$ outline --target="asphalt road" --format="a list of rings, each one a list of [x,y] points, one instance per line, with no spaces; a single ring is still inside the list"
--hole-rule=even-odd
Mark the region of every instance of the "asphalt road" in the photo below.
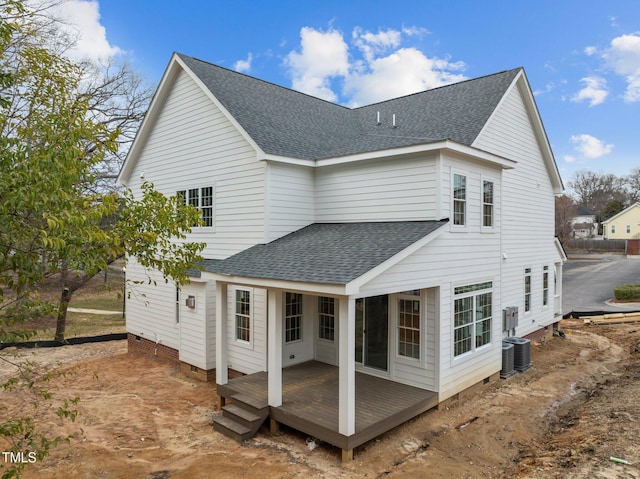
[[[614,296],[613,290],[615,286],[629,283],[640,283],[640,259],[628,259],[625,255],[605,254],[576,254],[569,257],[563,268],[563,314],[574,312],[599,311],[612,312],[640,311],[640,304],[634,303],[621,306],[607,304]]]

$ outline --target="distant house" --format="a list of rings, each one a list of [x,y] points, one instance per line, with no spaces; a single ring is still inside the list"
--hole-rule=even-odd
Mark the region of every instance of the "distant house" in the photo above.
[[[604,235],[605,239],[640,239],[640,203],[635,203],[612,217],[603,222]]]
[[[591,238],[597,235],[598,224],[596,221],[596,214],[590,209],[583,205],[578,205],[576,208],[576,215],[572,218],[571,223],[572,233],[571,231],[572,238],[578,239]]]
[[[204,225],[195,229],[189,238],[206,242],[204,270],[182,288],[162,282],[138,285],[127,300],[128,348],[175,359],[187,374],[216,381],[224,416],[216,418],[216,428],[240,440],[251,436],[267,416],[275,430],[280,422],[341,448],[347,460],[355,447],[432,407],[455,400],[469,388],[498,378],[501,367],[502,338],[511,335],[535,337],[549,333],[561,317],[562,249],[554,237],[554,196],[564,188],[524,70],[519,68],[354,109],[337,105],[184,55],[174,53],[118,179],[138,193],[144,180],[168,195],[179,194],[202,211]],[[503,310],[519,311],[518,326],[504,330]],[[131,257],[127,277],[144,280],[146,273]]]

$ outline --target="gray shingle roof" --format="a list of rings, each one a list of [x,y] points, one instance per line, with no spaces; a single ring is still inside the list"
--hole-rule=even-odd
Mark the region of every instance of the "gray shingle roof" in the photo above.
[[[338,105],[178,53],[183,61],[224,106],[261,148],[268,154],[312,160],[421,144],[448,139],[467,145],[471,145],[521,68],[515,69],[426,91],[355,109],[351,109]],[[397,129],[392,127],[392,114],[396,114]],[[376,123],[378,110],[381,115],[381,126]]]
[[[446,224],[448,220],[434,221],[346,223],[315,223],[267,244],[257,245],[228,258],[205,266],[205,271],[244,277],[343,285],[364,274],[422,238]]]

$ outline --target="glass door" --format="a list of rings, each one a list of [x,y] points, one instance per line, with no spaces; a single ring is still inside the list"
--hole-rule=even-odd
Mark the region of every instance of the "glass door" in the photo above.
[[[356,300],[356,336],[355,355],[356,361],[365,366],[385,371],[388,371],[388,295],[383,295]]]

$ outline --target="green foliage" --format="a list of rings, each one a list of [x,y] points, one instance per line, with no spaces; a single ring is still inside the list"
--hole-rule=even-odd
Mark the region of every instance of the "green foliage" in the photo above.
[[[126,191],[121,198],[114,194],[101,194],[94,188],[96,165],[117,149],[119,130],[111,127],[115,122],[101,121],[91,111],[92,99],[81,91],[82,71],[74,63],[47,47],[47,39],[41,36],[48,32],[24,6],[24,0],[0,0],[0,342],[25,337],[29,333],[15,333],[18,323],[52,313],[54,306],[44,303],[37,294],[38,286],[45,279],[59,272],[62,277],[91,277],[119,257],[135,255],[144,266],[162,271],[166,279],[181,284],[188,282],[187,270],[199,260],[204,244],[186,242],[186,235],[199,219],[197,211],[176,197],[167,198],[147,183],[139,199]],[[15,452],[34,451],[41,460],[62,438],[41,430],[37,419],[43,411],[53,411],[61,419],[75,420],[77,399],[65,400],[55,407],[53,396],[44,385],[54,378],[36,365],[21,365],[18,376],[1,386],[6,394],[23,394],[26,404],[32,406],[16,413],[0,403],[0,439],[4,438]],[[25,464],[1,465],[5,470],[2,477],[18,477]],[[65,316],[70,292],[65,304],[61,301],[59,318]]]
[[[623,285],[615,286],[614,291],[615,299],[620,300],[627,301],[636,299],[640,301],[640,284],[627,284]]]

